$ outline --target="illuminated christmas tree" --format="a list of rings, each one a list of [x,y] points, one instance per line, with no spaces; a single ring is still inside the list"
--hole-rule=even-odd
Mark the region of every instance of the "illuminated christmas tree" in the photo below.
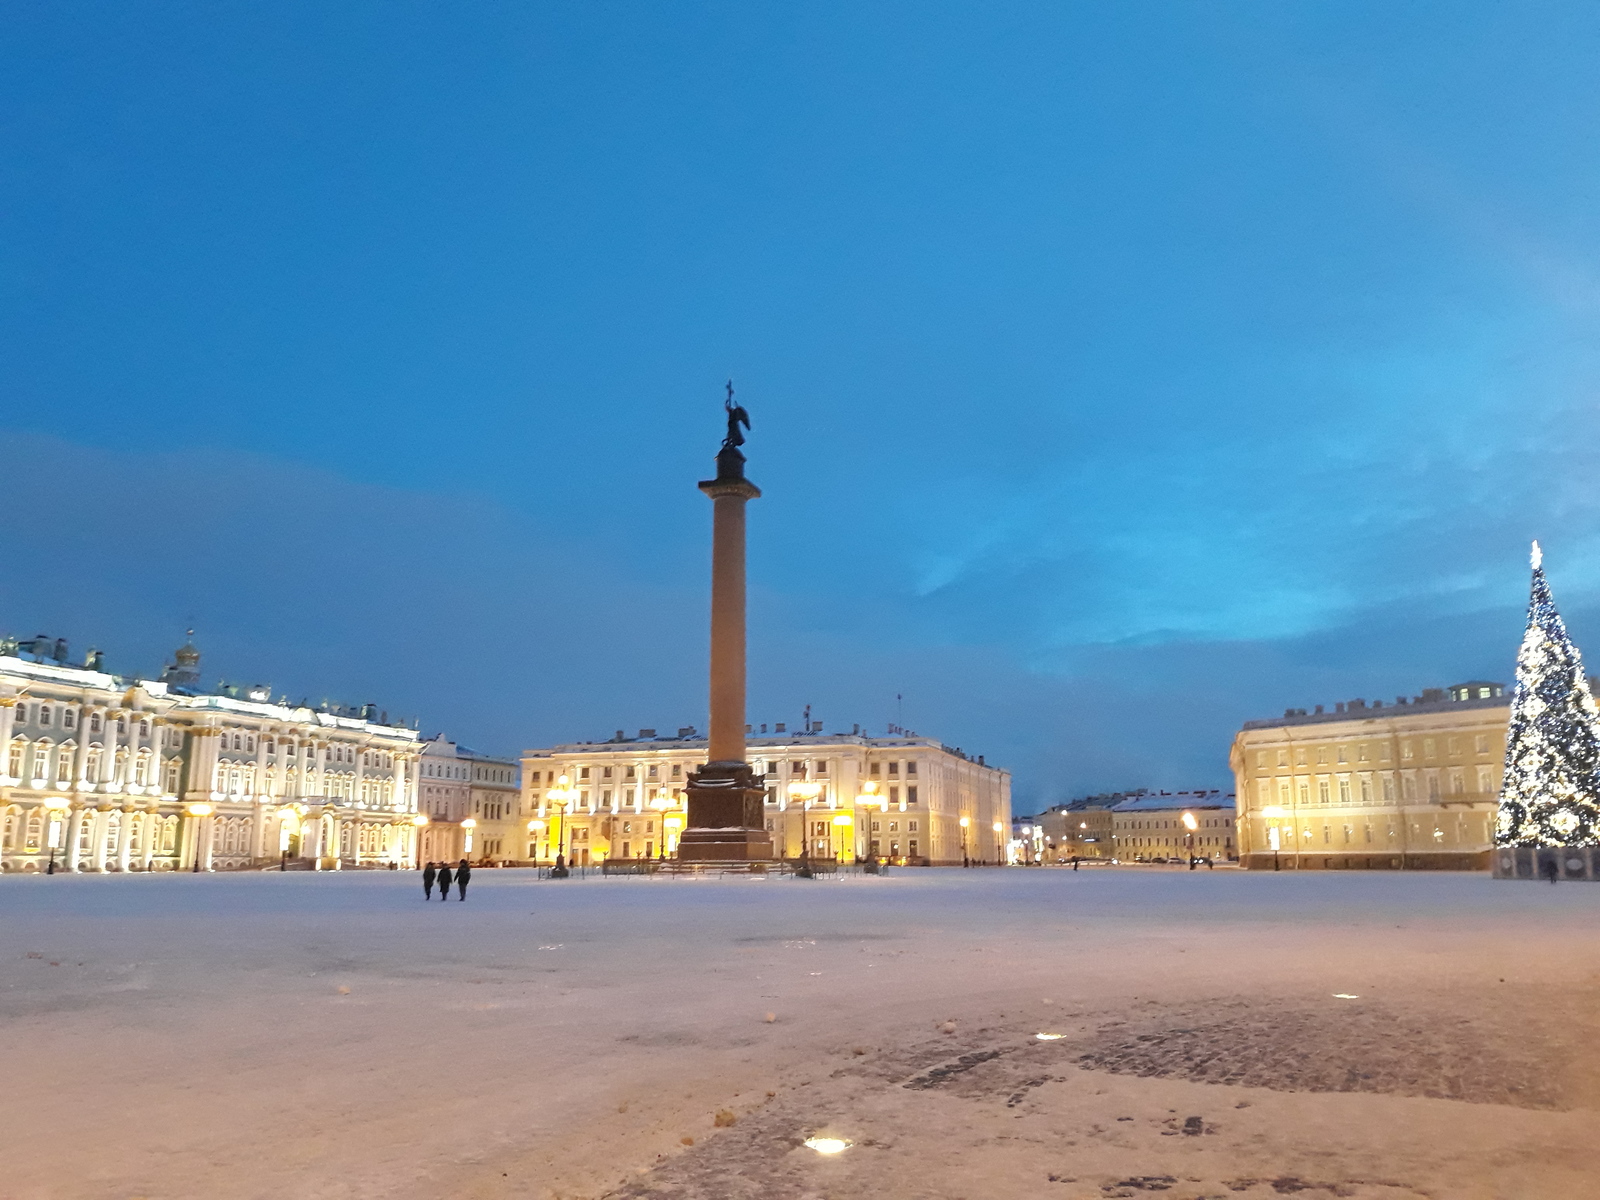
[[[1512,846],[1600,845],[1600,717],[1577,651],[1555,607],[1542,568],[1542,555],[1537,542],[1533,543],[1531,595],[1525,635],[1520,648],[1509,721],[1504,776],[1496,825],[1496,844]]]

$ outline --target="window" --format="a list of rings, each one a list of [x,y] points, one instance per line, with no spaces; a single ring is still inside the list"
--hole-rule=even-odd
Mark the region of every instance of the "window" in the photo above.
[[[890,803],[898,803],[899,799],[899,788],[896,786],[891,786],[888,790]]]
[[[1493,779],[1493,768],[1482,766],[1477,769],[1478,792],[1483,793],[1489,793],[1494,790]]]
[[[1456,737],[1450,737],[1447,741],[1447,752],[1451,755],[1455,755],[1460,753],[1460,739]]]
[[[670,776],[673,780],[681,778],[681,764],[672,764]],[[773,769],[774,765],[769,763],[768,766],[767,774],[774,774],[775,770]]]
[[[1414,758],[1414,750],[1413,743],[1408,740],[1401,743],[1401,756],[1403,760],[1410,760]]]
[[[1328,748],[1325,746],[1318,746],[1316,749],[1316,762],[1319,764],[1326,764],[1328,760]]]
[[[908,777],[917,775],[917,762],[914,760],[908,760],[905,765],[905,773]]]
[[[917,793],[918,789],[916,785],[911,785],[906,788],[906,798],[908,804],[916,804],[918,801]]]
[[[815,773],[818,777],[828,775],[828,763],[824,760],[820,760],[815,763]]]
[[[899,772],[899,766],[898,762],[890,762],[888,765],[888,775],[891,777],[896,777]]]
[[[1256,764],[1257,768],[1266,768],[1268,764],[1268,753],[1264,750],[1258,750],[1256,757]]]
[[[590,768],[586,766],[579,768],[579,776],[580,780],[586,780],[590,778]]]
[[[650,764],[647,769],[647,778],[652,779],[657,779],[659,776],[659,769],[657,764]]]
[[[75,728],[76,722],[76,716],[75,711],[72,707],[68,706],[63,708],[62,719],[63,728],[70,730]]]
[[[52,719],[52,705],[45,703],[39,705],[38,714],[38,724],[41,726],[47,726],[51,725]]]
[[[881,773],[881,764],[877,762],[871,762],[869,765],[869,775],[873,777],[878,777]]]
[[[602,777],[608,779],[613,778],[613,767],[607,766],[602,769]]]
[[[907,822],[907,828],[908,832],[917,832],[919,823],[915,819]]]
[[[1348,747],[1345,745],[1339,745],[1337,748],[1337,762],[1344,763],[1348,761]]]
[[[1342,805],[1351,803],[1351,787],[1348,777],[1339,779],[1338,786],[1339,801]]]
[[[1475,736],[1475,751],[1480,754],[1489,753],[1489,739],[1488,735],[1480,734]]]
[[[1330,803],[1330,789],[1328,780],[1324,779],[1318,780],[1318,801],[1323,804]]]
[[[791,762],[791,775],[804,775],[805,771],[805,762],[797,760]]]
[[[1431,759],[1435,757],[1436,749],[1435,739],[1428,738],[1423,740],[1423,754],[1426,759]]]

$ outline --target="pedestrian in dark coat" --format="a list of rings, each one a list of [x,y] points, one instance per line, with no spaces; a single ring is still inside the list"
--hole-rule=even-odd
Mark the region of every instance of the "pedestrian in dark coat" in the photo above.
[[[431,895],[436,876],[436,866],[431,860],[426,866],[422,874],[422,879],[425,895],[425,900],[431,900]]]
[[[464,858],[460,862],[455,876],[458,888],[458,900],[463,902],[471,874],[471,870],[468,860]]]
[[[437,879],[442,901],[447,901],[452,879],[452,873],[448,864],[441,864],[437,875]]]

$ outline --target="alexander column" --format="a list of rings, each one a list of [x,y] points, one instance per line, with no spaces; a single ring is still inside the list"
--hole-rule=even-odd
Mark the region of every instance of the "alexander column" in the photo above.
[[[744,443],[741,427],[750,428],[748,413],[734,402],[731,381],[726,402],[727,435],[716,457],[717,477],[697,484],[714,502],[708,762],[688,779],[687,827],[679,843],[679,860],[710,862],[762,862],[772,859],[771,836],[765,831],[763,814],[764,784],[756,779],[745,757],[746,640],[745,505],[762,492],[744,476],[745,457],[738,447]]]

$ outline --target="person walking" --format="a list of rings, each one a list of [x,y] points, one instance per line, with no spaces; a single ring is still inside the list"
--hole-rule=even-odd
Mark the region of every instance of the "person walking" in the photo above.
[[[460,862],[455,876],[458,888],[458,900],[463,902],[471,874],[471,870],[468,860],[464,858]]]
[[[436,868],[434,862],[428,861],[422,875],[422,879],[425,895],[425,900],[430,900],[436,876]]]
[[[448,864],[441,864],[437,875],[437,879],[442,901],[447,901],[452,880],[452,873]]]
[[[1550,883],[1555,884],[1559,881],[1560,868],[1554,856],[1545,859],[1541,867],[1541,873],[1547,877]]]

